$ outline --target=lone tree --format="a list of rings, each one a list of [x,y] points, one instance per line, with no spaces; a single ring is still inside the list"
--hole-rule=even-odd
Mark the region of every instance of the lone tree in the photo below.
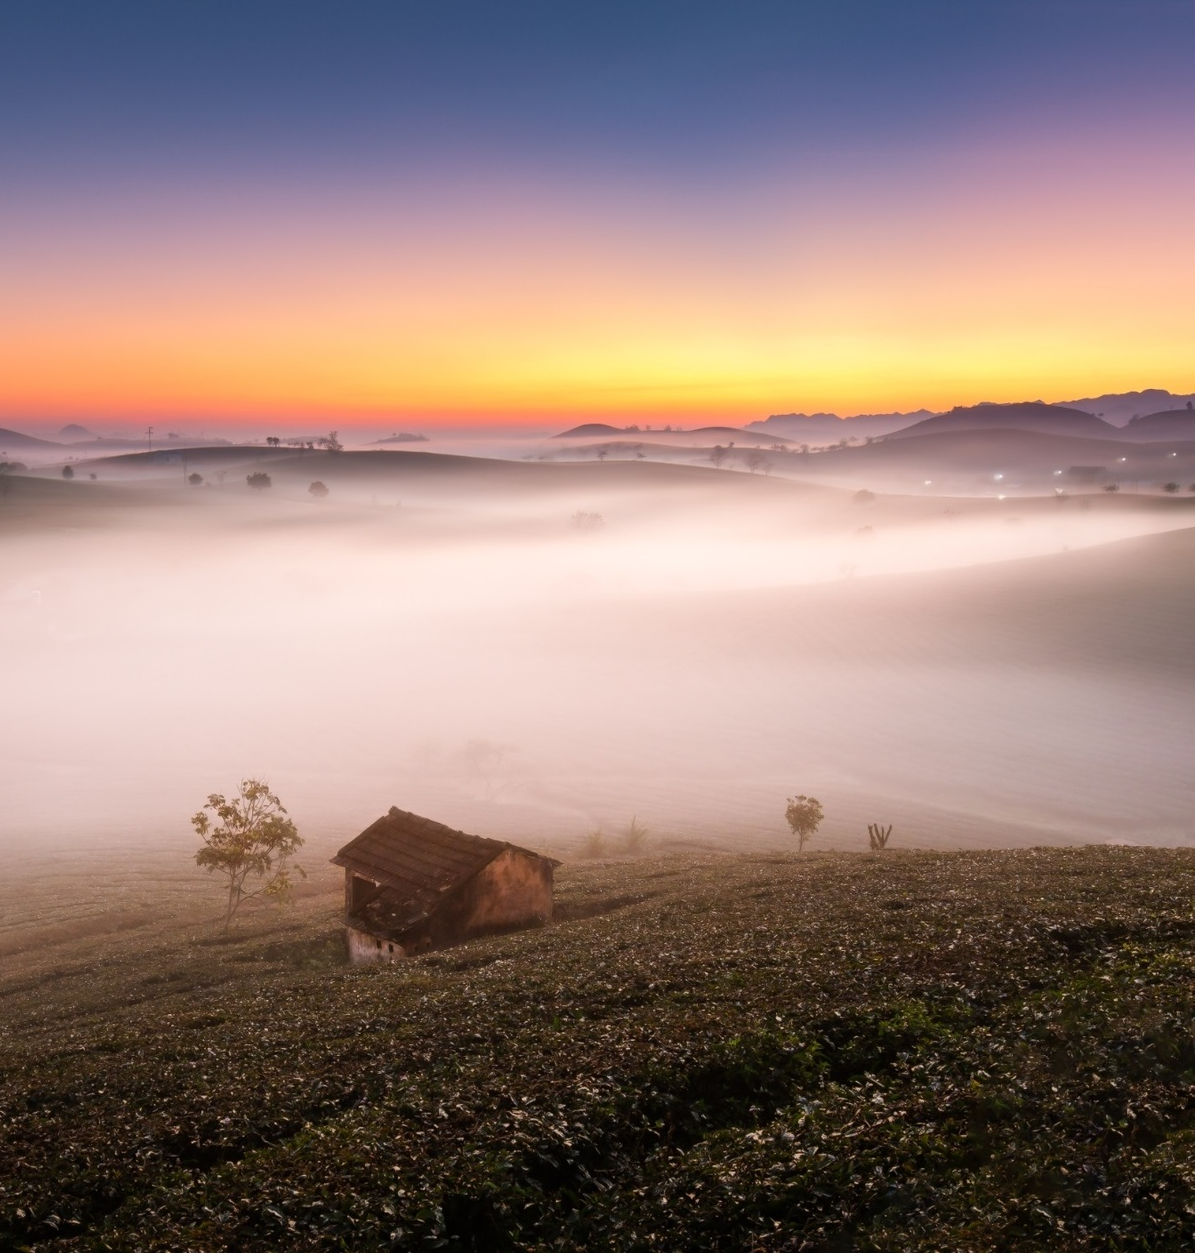
[[[62,469],[61,474],[62,478],[70,480],[74,478],[74,469],[69,465],[65,465]]]
[[[312,481],[307,491],[315,499],[322,499],[327,497],[329,493],[328,487],[321,481]]]
[[[251,488],[260,490],[271,487],[271,478],[269,474],[264,472],[256,472],[246,476],[247,485]]]
[[[228,893],[224,923],[226,933],[242,902],[256,896],[283,898],[292,888],[288,861],[303,842],[287,812],[265,782],[251,779],[241,781],[238,793],[231,798],[211,793],[204,806],[190,821],[205,845],[196,853],[196,863],[212,873],[224,876],[228,882]],[[251,878],[262,883],[251,891],[246,885]],[[307,878],[301,867],[294,867],[300,877]]]
[[[799,795],[788,799],[785,817],[793,833],[798,838],[798,850],[803,851],[807,843],[815,834],[823,819],[823,809],[821,803],[815,798],[803,795]]]

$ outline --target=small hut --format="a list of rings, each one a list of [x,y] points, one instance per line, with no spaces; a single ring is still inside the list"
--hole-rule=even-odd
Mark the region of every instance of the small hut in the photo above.
[[[551,920],[553,873],[558,861],[508,843],[464,833],[394,807],[338,852],[332,861],[345,869],[346,938],[351,962],[392,961],[480,936],[542,925]]]

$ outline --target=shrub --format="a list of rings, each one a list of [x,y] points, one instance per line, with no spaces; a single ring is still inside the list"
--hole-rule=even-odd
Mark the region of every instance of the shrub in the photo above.
[[[203,476],[196,472],[193,472],[188,476],[187,481],[190,486],[200,486],[203,482]]]
[[[648,828],[638,823],[637,816],[632,818],[628,825],[622,831],[622,851],[631,854],[637,854],[643,851],[647,841],[649,833]]]
[[[249,487],[255,489],[268,489],[271,485],[271,478],[266,472],[256,472],[246,476],[246,481]]]
[[[588,832],[582,842],[580,854],[584,859],[595,859],[604,856],[607,850],[606,838],[604,833],[600,827]]]
[[[65,465],[62,469],[61,474],[62,478],[66,480],[74,479],[74,469],[69,465]]]
[[[315,499],[322,499],[327,497],[329,493],[329,488],[321,481],[314,481],[309,485],[308,492]]]

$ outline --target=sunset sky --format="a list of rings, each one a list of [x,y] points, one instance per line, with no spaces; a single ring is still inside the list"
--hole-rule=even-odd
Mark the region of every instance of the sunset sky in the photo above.
[[[1195,10],[1190,0],[983,0],[903,3],[802,2],[343,2],[11,0],[0,8],[0,423],[170,421],[207,425],[329,420],[348,426],[554,426],[573,421],[743,421],[794,410],[854,413],[1026,398],[1060,399],[1151,386],[1195,390]]]

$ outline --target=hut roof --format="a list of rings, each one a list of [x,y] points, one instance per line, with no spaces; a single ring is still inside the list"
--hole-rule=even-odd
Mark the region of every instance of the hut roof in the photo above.
[[[472,877],[508,848],[533,857],[540,855],[504,842],[461,832],[429,819],[392,807],[389,811],[339,851],[332,862],[362,875],[396,892],[403,902],[426,909],[433,905],[443,894]]]

